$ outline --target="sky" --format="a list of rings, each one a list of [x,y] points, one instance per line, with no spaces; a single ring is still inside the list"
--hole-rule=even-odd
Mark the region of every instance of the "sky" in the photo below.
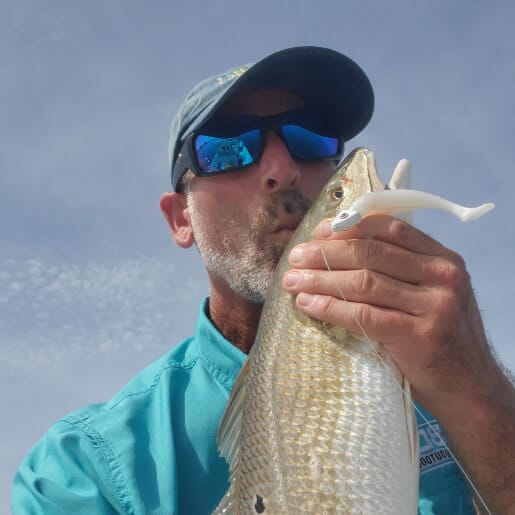
[[[391,0],[387,2],[360,0],[281,0],[198,2],[112,0],[70,1],[1,0],[0,47],[1,64],[0,93],[0,406],[0,513],[8,513],[10,484],[19,461],[53,422],[77,407],[107,400],[133,376],[192,332],[200,301],[207,293],[206,277],[196,251],[177,248],[159,211],[159,196],[170,189],[167,149],[170,121],[191,87],[200,80],[290,46],[313,44],[337,49],[355,59],[370,77],[376,96],[376,110],[370,125],[346,147],[365,146],[374,151],[380,174],[386,182],[399,158],[411,160],[414,188],[442,195],[467,206],[494,201],[496,210],[470,225],[433,211],[416,213],[413,223],[465,257],[490,341],[507,368],[515,372],[513,329],[515,277],[512,269],[515,234],[512,205],[515,188],[515,106],[514,93],[515,73],[514,2]]]

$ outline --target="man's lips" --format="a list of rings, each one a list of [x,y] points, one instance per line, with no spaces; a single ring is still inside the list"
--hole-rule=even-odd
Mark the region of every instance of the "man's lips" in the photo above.
[[[272,234],[281,238],[290,238],[294,231],[294,229],[282,228],[280,228],[273,232]]]
[[[297,218],[286,221],[284,220],[278,222],[275,227],[271,232],[273,234],[290,237],[296,229],[300,222],[302,218]]]
[[[280,191],[273,196],[271,205],[268,210],[270,224],[269,234],[276,235],[283,235],[291,236],[298,226],[312,203],[297,191]]]
[[[291,217],[293,218],[284,219],[280,219],[274,224],[276,228],[272,231],[274,232],[278,232],[284,230],[290,230],[294,231],[297,227],[302,219],[301,217]]]

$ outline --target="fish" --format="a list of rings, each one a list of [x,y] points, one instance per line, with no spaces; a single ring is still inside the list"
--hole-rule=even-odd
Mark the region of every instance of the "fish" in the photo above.
[[[213,514],[293,513],[384,514],[416,514],[418,501],[418,431],[408,383],[381,345],[368,339],[365,334],[354,334],[342,328],[318,321],[300,312],[295,306],[295,297],[282,288],[282,277],[289,268],[288,255],[294,246],[313,239],[315,228],[322,219],[332,218],[367,193],[386,189],[377,174],[373,153],[361,147],[352,151],[336,169],[300,223],[285,249],[275,270],[270,291],[264,304],[255,342],[238,376],[228,401],[217,435],[219,451],[229,464],[229,487]]]

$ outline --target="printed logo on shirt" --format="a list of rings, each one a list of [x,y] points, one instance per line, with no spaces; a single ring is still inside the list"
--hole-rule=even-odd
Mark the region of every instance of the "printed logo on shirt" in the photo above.
[[[454,461],[447,447],[447,444],[442,433],[440,426],[434,418],[420,424],[419,425],[420,460],[419,460],[421,476],[431,471],[454,462]]]

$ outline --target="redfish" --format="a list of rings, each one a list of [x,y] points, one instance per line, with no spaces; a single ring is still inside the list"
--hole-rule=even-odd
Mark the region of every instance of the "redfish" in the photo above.
[[[214,513],[263,513],[416,514],[418,498],[418,438],[417,427],[407,385],[397,367],[379,345],[365,337],[313,319],[296,310],[295,299],[280,286],[283,275],[289,269],[288,254],[294,246],[313,239],[315,226],[323,219],[333,218],[365,194],[386,188],[377,175],[372,153],[360,148],[353,151],[335,171],[293,235],[276,269],[271,289],[264,306],[256,340],[235,384],[219,429],[219,449],[230,465],[230,487]]]

